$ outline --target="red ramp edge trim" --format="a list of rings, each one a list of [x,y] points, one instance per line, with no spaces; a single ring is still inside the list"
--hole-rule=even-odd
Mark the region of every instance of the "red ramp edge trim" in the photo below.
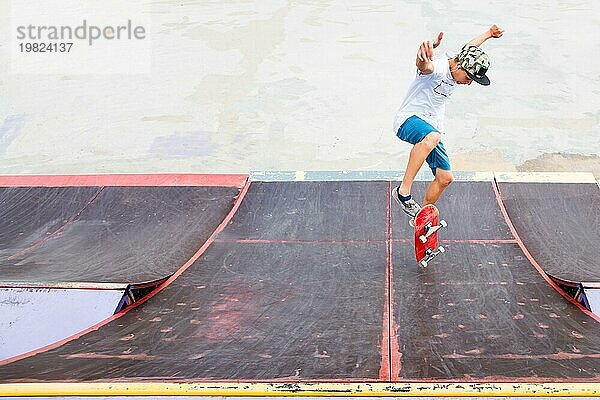
[[[518,234],[508,214],[503,202],[498,186],[497,182],[495,179],[492,183],[496,198],[505,220],[509,228],[517,243],[526,257],[538,272],[557,292],[591,318],[600,323],[600,317],[585,308],[568,295],[563,289],[554,282],[537,262],[526,247]]]
[[[22,175],[0,176],[0,187],[68,187],[91,186],[220,186],[243,187],[245,183],[248,179],[248,175],[232,174],[97,174],[93,175]]]
[[[220,232],[227,226],[237,211],[250,186],[250,181],[246,180],[245,184],[242,188],[231,210],[224,219],[202,246],[185,264],[163,283],[154,290],[124,310],[84,330],[66,338],[35,350],[6,359],[0,361],[1,366],[33,356],[40,353],[57,348],[71,341],[79,338],[90,332],[95,331],[107,324],[121,317],[131,310],[144,303],[168,286],[192,265],[207,249],[212,243]]]
[[[386,265],[383,320],[381,345],[381,364],[379,372],[379,381],[390,382],[398,381],[401,368],[401,359],[402,355],[399,349],[399,343],[397,335],[398,326],[395,318],[394,309],[393,260],[393,243],[392,220],[391,198],[392,182],[388,182],[386,213]]]

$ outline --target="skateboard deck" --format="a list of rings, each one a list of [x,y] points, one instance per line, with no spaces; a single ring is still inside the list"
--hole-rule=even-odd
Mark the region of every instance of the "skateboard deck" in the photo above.
[[[446,221],[439,221],[439,211],[434,205],[429,204],[424,206],[415,217],[413,222],[415,235],[415,251],[416,259],[422,267],[426,267],[429,261],[439,254],[446,250],[441,246],[438,247],[438,230],[447,226]]]

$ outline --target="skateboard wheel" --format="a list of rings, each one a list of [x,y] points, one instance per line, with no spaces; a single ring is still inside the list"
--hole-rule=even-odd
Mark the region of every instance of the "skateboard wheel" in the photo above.
[[[439,247],[439,252],[442,253],[444,253],[445,252],[445,248],[442,246]]]
[[[426,243],[427,241],[427,237],[425,235],[421,235],[420,234],[419,239],[422,243]]]
[[[427,261],[423,261],[425,260],[421,261],[420,262],[421,267],[426,268],[428,264]]]
[[[445,220],[442,220],[439,222],[442,227],[446,228],[447,226],[447,224]]]

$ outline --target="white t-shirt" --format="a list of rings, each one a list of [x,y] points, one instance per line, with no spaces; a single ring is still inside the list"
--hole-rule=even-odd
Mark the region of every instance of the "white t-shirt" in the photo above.
[[[427,122],[435,128],[441,133],[444,133],[445,105],[447,101],[455,89],[457,84],[450,71],[448,57],[443,56],[438,59],[433,60],[434,71],[430,74],[423,75],[417,68],[416,76],[410,87],[402,104],[396,115],[394,123],[394,133],[396,133],[405,120],[413,115],[415,115]]]

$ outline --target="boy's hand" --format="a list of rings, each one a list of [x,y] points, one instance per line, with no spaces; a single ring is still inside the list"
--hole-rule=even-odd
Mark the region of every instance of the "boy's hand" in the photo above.
[[[433,58],[433,49],[438,47],[443,37],[443,32],[440,32],[436,40],[432,42],[433,41],[427,41],[422,43],[418,51],[417,55],[420,61],[430,62]]]
[[[491,37],[495,38],[499,38],[503,35],[504,31],[503,29],[502,29],[495,24],[491,26],[489,30],[490,32]]]

